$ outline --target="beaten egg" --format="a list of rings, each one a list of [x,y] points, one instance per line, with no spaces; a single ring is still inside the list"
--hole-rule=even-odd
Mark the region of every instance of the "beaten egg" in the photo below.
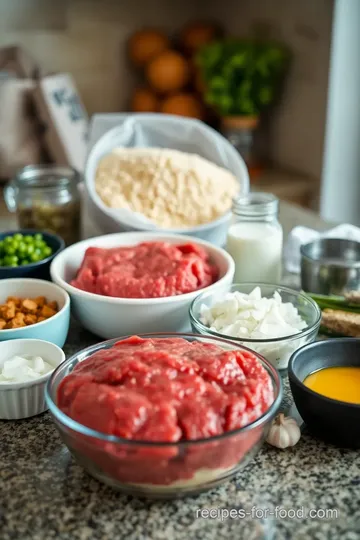
[[[304,381],[304,385],[315,392],[329,398],[349,403],[360,404],[360,367],[342,366],[340,367],[334,367],[324,368],[309,375]]]

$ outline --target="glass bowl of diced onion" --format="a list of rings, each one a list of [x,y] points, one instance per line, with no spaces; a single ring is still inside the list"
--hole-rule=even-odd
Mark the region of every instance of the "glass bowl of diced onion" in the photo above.
[[[241,283],[230,286],[218,287],[210,292],[203,293],[196,297],[192,303],[189,312],[191,324],[193,331],[200,334],[224,338],[246,346],[265,357],[269,361],[279,370],[287,369],[290,356],[300,347],[315,340],[319,330],[321,319],[321,312],[317,304],[309,297],[297,291],[275,284]]]

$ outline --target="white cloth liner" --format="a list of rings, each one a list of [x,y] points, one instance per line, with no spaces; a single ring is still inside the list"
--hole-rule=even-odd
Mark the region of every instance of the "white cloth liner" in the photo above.
[[[158,226],[140,214],[123,209],[110,209],[102,201],[95,191],[95,174],[99,159],[117,147],[151,147],[170,148],[190,153],[195,153],[232,172],[238,179],[242,193],[247,193],[249,189],[249,176],[245,163],[239,154],[229,142],[217,132],[203,123],[197,120],[169,115],[143,114],[125,114],[116,114],[116,126],[100,138],[90,151],[85,172],[85,179],[86,189],[90,197],[97,207],[104,213],[115,220],[120,224],[145,230],[157,230]],[[180,232],[186,233],[186,229]]]
[[[288,272],[295,273],[300,273],[300,247],[317,239],[322,238],[330,238],[354,240],[360,242],[360,228],[357,227],[350,224],[341,224],[327,231],[320,233],[312,229],[301,226],[295,227],[290,233],[284,248],[284,255],[285,267]]]

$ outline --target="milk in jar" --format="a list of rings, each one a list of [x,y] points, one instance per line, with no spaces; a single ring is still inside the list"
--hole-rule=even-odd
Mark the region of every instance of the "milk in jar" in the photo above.
[[[283,231],[278,219],[279,200],[271,194],[255,192],[235,199],[233,205],[233,216],[228,232],[226,249],[235,261],[235,274],[234,279],[235,283],[248,282],[279,283],[281,279],[282,263]]]

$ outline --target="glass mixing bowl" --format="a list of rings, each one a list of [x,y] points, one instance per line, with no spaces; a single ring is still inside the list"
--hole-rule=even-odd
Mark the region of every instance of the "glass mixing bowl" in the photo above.
[[[70,358],[55,370],[48,382],[45,395],[48,406],[57,427],[64,442],[74,457],[92,476],[105,483],[126,493],[138,496],[157,498],[176,498],[198,493],[214,487],[231,478],[254,457],[260,448],[267,434],[268,428],[280,405],[282,397],[282,385],[280,375],[274,367],[259,355],[256,356],[268,373],[272,381],[274,392],[274,401],[265,414],[252,423],[240,429],[208,438],[174,443],[132,440],[125,439],[95,431],[75,421],[63,413],[57,406],[57,389],[59,384],[76,366],[97,351],[110,348],[125,337],[106,341],[81,351]],[[204,337],[191,334],[172,334],[142,334],[141,338],[180,338],[214,344],[226,350],[249,350],[241,346],[222,339]]]
[[[191,304],[189,311],[192,330],[196,333],[226,339],[247,347],[263,356],[279,370],[287,369],[290,357],[299,348],[316,340],[321,321],[321,312],[318,306],[311,298],[300,292],[274,284],[244,283],[230,286],[218,286],[216,290],[198,295]],[[271,298],[276,290],[284,302],[288,302],[294,305],[307,325],[303,330],[290,336],[267,339],[255,339],[235,337],[217,332],[204,325],[200,319],[202,306],[211,307],[216,303],[224,300],[224,296],[228,293],[238,292],[246,294],[250,294],[256,287],[260,287],[262,297]]]

